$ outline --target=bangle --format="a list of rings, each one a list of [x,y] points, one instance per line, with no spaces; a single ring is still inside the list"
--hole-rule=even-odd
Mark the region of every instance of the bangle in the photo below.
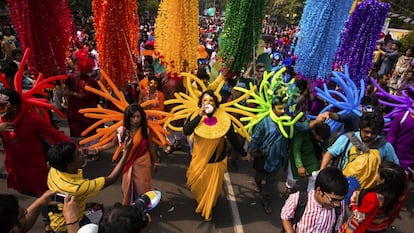
[[[79,220],[77,220],[75,221],[70,223],[66,223],[67,226],[72,225],[73,225],[79,222]]]

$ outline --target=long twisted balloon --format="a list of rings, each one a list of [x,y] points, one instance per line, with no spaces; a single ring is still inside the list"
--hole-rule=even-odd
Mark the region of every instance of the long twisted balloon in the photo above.
[[[245,121],[249,123],[244,127],[251,133],[255,125],[268,116],[277,124],[283,136],[287,138],[292,138],[294,134],[294,124],[303,116],[302,112],[298,113],[292,120],[292,117],[287,115],[281,116],[277,116],[272,110],[272,102],[275,97],[275,90],[279,96],[285,96],[289,99],[281,100],[289,105],[295,104],[296,100],[299,95],[298,90],[295,90],[293,78],[289,83],[284,83],[280,75],[287,69],[284,67],[276,73],[272,71],[271,73],[265,72],[265,73],[259,89],[259,94],[253,93],[249,94],[251,98],[247,100],[247,104],[255,104],[255,107],[244,106],[236,103],[237,107],[243,110],[256,113],[256,116],[252,117],[251,116],[241,118],[241,121]],[[235,91],[236,90],[247,94],[249,90],[239,87],[234,87]],[[289,135],[285,128],[287,125],[289,128]]]
[[[348,71],[348,67],[345,65],[344,72],[340,72],[336,71],[333,72],[334,77],[331,80],[337,84],[342,92],[335,90],[329,90],[325,82],[323,90],[317,87],[314,89],[317,91],[317,95],[327,102],[328,104],[325,108],[321,110],[321,113],[328,111],[334,107],[340,109],[337,114],[346,114],[352,112],[360,116],[362,114],[359,107],[361,100],[364,95],[365,91],[365,84],[363,79],[358,80],[360,81],[359,89],[351,78]],[[331,132],[337,131],[343,124],[329,118],[328,123],[331,128]]]

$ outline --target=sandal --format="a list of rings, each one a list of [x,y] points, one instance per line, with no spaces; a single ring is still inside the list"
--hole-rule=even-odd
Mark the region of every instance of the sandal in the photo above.
[[[51,225],[45,225],[44,227],[44,231],[47,233],[55,233],[50,226]]]
[[[271,210],[270,203],[267,201],[263,201],[262,199],[262,203],[264,210],[264,212],[267,214],[271,214],[272,212],[272,208]]]
[[[172,152],[172,146],[167,146],[164,150],[165,153],[167,154],[171,154]]]

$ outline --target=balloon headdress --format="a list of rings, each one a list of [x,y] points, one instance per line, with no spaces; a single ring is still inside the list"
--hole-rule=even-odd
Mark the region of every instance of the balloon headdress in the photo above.
[[[88,51],[88,47],[84,47],[78,50],[73,53],[73,56],[75,60],[75,66],[77,70],[78,71],[82,73],[84,72],[88,72],[92,71],[94,66],[95,66],[95,62],[91,56],[90,58]]]
[[[219,92],[224,84],[224,78],[222,74],[212,84],[207,87],[204,82],[194,75],[189,73],[181,73],[187,93],[180,92],[174,94],[176,98],[165,101],[165,105],[174,104],[179,104],[171,109],[171,113],[174,113],[173,117],[168,118],[165,124],[167,126],[173,130],[178,131],[182,131],[182,127],[176,127],[171,123],[177,120],[186,119],[190,118],[191,119],[195,118],[199,112],[199,107],[198,103],[200,97],[203,92],[209,89],[214,91],[214,95],[218,97],[218,101],[221,102],[221,96]],[[238,118],[232,115],[232,112],[253,118],[256,116],[252,113],[235,107],[237,103],[247,98],[249,94],[253,92],[254,88],[247,91],[242,95],[236,99],[225,103],[221,103],[219,107],[215,111],[214,116],[216,116],[217,120],[208,122],[208,127],[201,126],[197,133],[202,136],[208,138],[215,138],[223,136],[227,131],[231,123],[235,129],[241,136],[245,137],[249,140],[250,136]]]
[[[297,99],[299,96],[299,89],[296,87],[294,79],[286,83],[281,77],[281,74],[286,71],[286,67],[284,67],[276,73],[273,71],[269,73],[267,72],[264,73],[263,80],[260,85],[258,94],[254,93],[250,94],[251,98],[247,100],[247,104],[253,104],[257,106],[251,107],[235,104],[239,108],[256,114],[255,118],[250,116],[241,118],[241,121],[245,121],[249,123],[244,127],[250,132],[252,132],[254,126],[269,115],[273,121],[277,124],[284,137],[288,138],[292,138],[294,134],[294,124],[303,116],[303,112],[296,113],[296,107]],[[277,116],[271,107],[276,104],[284,104],[289,110],[282,116]],[[248,93],[247,89],[239,87],[234,87],[235,90],[245,93]],[[285,127],[289,127],[289,132],[286,132]],[[287,114],[291,113],[294,117]]]
[[[106,109],[99,105],[95,108],[85,108],[80,110],[86,117],[98,119],[98,121],[86,129],[81,135],[84,136],[96,129],[96,133],[80,141],[80,144],[85,144],[93,141],[99,138],[99,142],[92,147],[98,147],[104,145],[112,140],[117,135],[117,129],[123,125],[124,111],[129,104],[126,100],[123,94],[112,81],[106,73],[101,68],[101,77],[111,89],[109,91],[100,79],[98,82],[100,90],[85,85],[86,90],[102,97],[112,102],[117,109],[116,110]],[[155,118],[158,120],[148,120],[148,127],[151,133],[152,139],[154,142],[162,146],[167,144],[165,136],[168,133],[162,126],[170,114],[166,112],[158,110],[150,110],[144,110],[147,118]],[[152,104],[156,104],[159,100],[149,100],[140,104],[144,109]],[[139,140],[138,138],[133,138],[133,146],[131,150],[132,152],[138,146]],[[118,147],[116,152],[114,153],[113,160],[116,160],[122,147]],[[106,128],[98,128],[106,123],[114,123]],[[139,134],[135,134],[136,137],[139,137]]]
[[[343,91],[329,89],[325,82],[322,89],[315,87],[318,96],[328,103],[326,107],[321,110],[321,113],[328,111],[334,107],[339,109],[338,114],[346,114],[352,112],[359,116],[363,115],[360,109],[360,104],[365,92],[365,84],[363,79],[360,79],[360,83],[359,88],[351,78],[348,71],[348,67],[346,65],[344,68],[344,72],[334,71],[331,80],[338,85],[339,89]],[[327,122],[331,129],[331,132],[335,132],[337,130],[342,126],[342,123],[329,119]]]

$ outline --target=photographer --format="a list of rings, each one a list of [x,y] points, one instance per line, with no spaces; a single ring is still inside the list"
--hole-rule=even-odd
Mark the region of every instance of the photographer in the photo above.
[[[46,206],[55,203],[51,198],[57,193],[49,190],[42,195],[38,198],[26,209],[20,206],[18,200],[15,195],[7,194],[0,194],[0,232],[18,232],[23,233],[29,231],[35,223],[42,209]]]
[[[85,158],[83,151],[77,149],[75,144],[70,142],[58,144],[51,148],[47,155],[47,159],[51,167],[48,176],[48,185],[51,190],[53,190],[76,197],[76,201],[79,208],[79,215],[77,221],[69,222],[65,221],[62,211],[62,204],[58,204],[57,208],[50,213],[49,214],[52,229],[56,232],[65,232],[69,226],[79,222],[80,226],[90,223],[90,220],[84,215],[87,202],[90,197],[95,196],[98,192],[112,184],[117,180],[120,175],[128,157],[128,154],[132,145],[132,139],[131,139],[121,145],[123,148],[123,153],[121,158],[118,163],[109,175],[105,177],[99,177],[91,180],[83,178],[83,168],[85,164]]]
[[[118,203],[112,208],[105,213],[99,223],[99,227],[95,224],[88,224],[80,228],[77,219],[79,219],[79,210],[74,197],[68,195],[65,199],[63,210],[63,214],[66,221],[70,223],[75,222],[67,226],[67,233],[111,233],[115,232],[120,233],[145,233],[149,232],[151,220],[150,215],[144,212],[146,202],[140,198],[132,206],[123,206]]]

